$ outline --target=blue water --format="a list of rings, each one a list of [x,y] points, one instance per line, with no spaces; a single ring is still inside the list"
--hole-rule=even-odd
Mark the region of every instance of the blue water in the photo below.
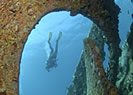
[[[119,32],[121,40],[121,42],[120,46],[122,46],[123,43],[127,37],[127,32],[130,32],[130,26],[133,20],[132,19],[131,14],[133,14],[133,3],[131,3],[131,0],[115,0],[117,5],[119,5],[119,6],[121,9],[121,13],[119,15]],[[128,13],[129,10],[129,15]]]
[[[70,85],[72,81],[72,77],[80,57],[81,52],[83,48],[83,41],[82,43],[83,38],[87,37],[90,28],[92,24],[92,23],[89,19],[85,17],[80,14],[76,16],[72,17],[69,12],[63,11],[59,12],[54,12],[50,13],[43,17],[31,32],[25,45],[22,55],[21,63],[20,68],[20,79],[19,77],[20,82],[19,87],[20,85],[20,95],[66,95],[66,88]],[[132,23],[131,14],[132,12],[133,14],[133,4],[129,1],[131,0],[115,0],[116,2],[120,7],[122,9],[120,14],[119,15],[119,21],[120,19],[119,26],[119,32],[121,40],[120,48],[126,38],[126,33],[131,30],[129,30],[130,24]],[[59,42],[59,49],[57,59],[59,60],[57,61],[58,67],[53,69],[49,72],[45,71],[46,61],[49,55],[50,50],[47,41],[49,32],[52,32],[53,34],[51,42],[53,47],[55,47],[55,42],[57,38],[60,31],[63,33],[61,38]],[[109,66],[107,65],[108,57],[107,46],[105,46],[106,58],[104,65],[105,67]],[[128,9],[130,13],[128,15]]]
[[[20,95],[66,95],[66,89],[70,84],[72,81],[72,77],[80,57],[81,52],[83,48],[83,38],[87,37],[90,28],[92,24],[92,22],[88,19],[80,14],[76,16],[72,17],[69,12],[61,11],[63,12],[53,12],[43,17],[40,21],[38,25],[36,25],[35,29],[32,30],[30,35],[29,36],[24,48],[21,61],[20,76]],[[48,73],[45,69],[46,63],[45,63],[48,57],[50,50],[47,41],[49,32],[52,32],[53,34],[51,41],[53,47],[55,47],[55,42],[57,38],[60,31],[62,32],[62,37],[59,41],[59,49],[57,59],[59,60],[57,61],[58,67],[53,69],[49,72]]]

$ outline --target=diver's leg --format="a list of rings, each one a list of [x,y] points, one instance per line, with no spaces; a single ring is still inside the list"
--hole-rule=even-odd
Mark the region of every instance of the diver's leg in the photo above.
[[[51,44],[50,41],[52,36],[52,32],[50,32],[49,35],[48,43],[51,51],[50,54],[54,53],[53,52],[53,49]]]
[[[58,48],[58,40],[56,40],[56,44],[54,56],[56,57],[57,56]]]
[[[50,52],[51,55],[53,53],[53,49],[51,44],[49,40],[48,43],[51,51]]]
[[[58,42],[62,35],[62,32],[60,32],[58,37],[56,41],[55,53],[54,54],[55,58],[57,56],[58,48]]]

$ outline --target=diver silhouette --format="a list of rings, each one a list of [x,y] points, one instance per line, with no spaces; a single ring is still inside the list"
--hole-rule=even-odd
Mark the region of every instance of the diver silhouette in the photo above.
[[[55,51],[54,51],[50,42],[52,36],[52,32],[50,32],[49,35],[48,43],[51,51],[50,50],[50,54],[47,61],[46,65],[46,69],[49,73],[50,69],[51,68],[55,67],[56,69],[57,66],[57,62],[56,64],[57,59],[56,59],[58,51],[58,42],[62,35],[62,32],[59,32],[58,39],[57,37],[56,44]]]

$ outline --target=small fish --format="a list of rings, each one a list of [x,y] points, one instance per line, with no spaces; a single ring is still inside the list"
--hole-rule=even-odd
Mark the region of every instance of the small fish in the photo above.
[[[130,14],[129,10],[128,9],[128,14]]]

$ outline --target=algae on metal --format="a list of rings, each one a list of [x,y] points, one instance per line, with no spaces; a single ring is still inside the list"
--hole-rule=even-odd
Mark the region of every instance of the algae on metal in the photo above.
[[[105,73],[104,70],[102,63],[104,60],[104,43],[105,41],[102,34],[101,29],[99,29],[97,25],[93,24],[89,34],[89,36],[88,38],[84,40],[84,48],[82,53],[81,56],[79,63],[77,67],[74,75],[75,77],[73,78],[73,82],[70,86],[67,95],[117,95],[117,89],[111,84],[107,78]],[[84,73],[84,77],[78,75],[83,75]],[[87,86],[82,86],[85,84]],[[84,87],[84,91],[83,89]],[[83,67],[85,68],[82,68]],[[82,71],[83,70],[85,71]]]
[[[127,39],[123,45],[122,50],[122,55],[119,60],[119,72],[117,78],[118,76],[118,79],[116,83],[116,87],[117,86],[119,91],[119,95],[133,95],[133,22],[130,27],[131,32],[129,32],[127,36],[128,36]]]
[[[82,52],[78,66],[76,68],[73,78],[73,83],[68,87],[67,91],[67,95],[87,95],[87,91],[86,76],[86,69],[84,60],[84,56]]]

